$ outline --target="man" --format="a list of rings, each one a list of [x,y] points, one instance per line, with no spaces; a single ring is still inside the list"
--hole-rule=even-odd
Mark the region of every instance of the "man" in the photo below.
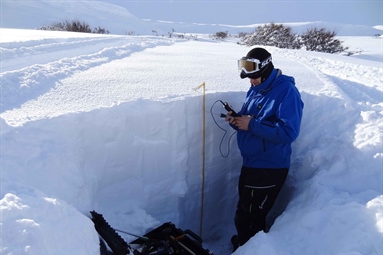
[[[235,249],[244,244],[259,231],[264,231],[266,227],[266,216],[271,209],[286,179],[290,165],[291,149],[291,144],[299,135],[303,106],[300,94],[295,85],[294,78],[285,75],[278,69],[274,68],[271,54],[263,48],[254,48],[244,57],[237,62],[241,79],[248,78],[251,85],[242,108],[237,115],[230,110],[226,117],[232,127],[238,131],[237,136],[238,146],[243,158],[243,162],[238,185],[239,199],[234,220],[238,235],[233,236],[232,241]]]

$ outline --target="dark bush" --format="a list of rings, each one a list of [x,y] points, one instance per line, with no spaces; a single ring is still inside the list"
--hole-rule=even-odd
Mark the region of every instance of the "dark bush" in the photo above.
[[[216,32],[212,37],[213,39],[222,40],[227,38],[228,36],[228,31],[222,32],[222,31],[220,32]]]
[[[258,45],[273,46],[281,48],[296,49],[302,48],[296,35],[292,32],[290,27],[287,27],[281,24],[276,24],[272,23],[261,26],[257,27],[254,33],[245,35],[241,40],[242,44],[249,45],[247,46]]]
[[[92,33],[101,34],[109,34],[109,31],[104,28],[98,27],[94,28],[94,30],[93,28]]]
[[[92,31],[90,27],[87,23],[78,20],[68,21],[69,20],[62,22],[55,22],[48,26],[44,26],[38,29],[42,30],[63,31],[79,32],[88,33],[90,33],[109,34],[109,31],[104,28],[98,27],[96,28]]]
[[[313,51],[329,53],[339,53],[347,50],[349,47],[343,47],[341,41],[335,39],[336,33],[333,31],[327,31],[323,28],[320,29],[314,28],[307,30],[301,37],[302,42],[305,46],[307,51]]]
[[[239,32],[238,35],[239,38],[243,38],[249,34],[244,32]]]

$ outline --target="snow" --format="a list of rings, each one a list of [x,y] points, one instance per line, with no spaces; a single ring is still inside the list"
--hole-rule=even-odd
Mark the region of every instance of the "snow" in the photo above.
[[[230,236],[235,233],[233,219],[237,197],[236,188],[241,162],[233,132],[218,115],[225,111],[217,100],[228,101],[236,110],[240,107],[249,85],[248,81],[239,79],[235,62],[250,49],[236,44],[234,40],[218,42],[201,33],[196,40],[185,40],[149,35],[142,36],[102,35],[32,30],[12,29],[3,26],[0,30],[1,70],[1,127],[0,254],[74,254],[99,254],[98,236],[89,217],[91,209],[102,213],[112,227],[141,235],[169,220],[184,230],[188,228],[203,236],[204,246],[218,255],[231,254]],[[294,76],[305,105],[301,134],[293,146],[292,163],[288,180],[269,219],[274,223],[268,233],[259,233],[236,251],[236,255],[266,254],[271,255],[329,254],[346,255],[383,255],[383,93],[382,38],[357,34],[340,37],[350,49],[362,49],[357,55],[349,56],[266,47],[273,55],[274,65],[288,75]],[[19,12],[29,3],[29,15],[36,17],[35,9],[44,8],[51,15],[63,2],[35,1],[37,8],[30,2],[21,1],[13,5],[9,2],[2,3],[2,12],[11,7]],[[101,12],[104,3],[93,1],[91,7]],[[110,6],[103,22],[107,23],[114,7]],[[206,96],[201,88],[195,89],[205,81]],[[132,241],[134,237],[122,234],[126,241]],[[49,20],[43,13],[39,20]]]

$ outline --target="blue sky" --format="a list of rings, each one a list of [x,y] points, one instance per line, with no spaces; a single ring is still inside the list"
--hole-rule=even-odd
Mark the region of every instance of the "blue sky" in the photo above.
[[[138,0],[134,1],[128,0],[102,0],[108,2],[125,7],[131,13],[137,17],[143,19],[165,20],[179,22],[188,22],[216,24],[244,25],[260,23],[279,22],[293,22],[322,21],[374,26],[383,24],[383,0],[319,0],[281,0],[277,1],[273,0],[234,0],[230,1],[218,0],[203,0],[191,1],[175,0],[171,1],[159,0]]]

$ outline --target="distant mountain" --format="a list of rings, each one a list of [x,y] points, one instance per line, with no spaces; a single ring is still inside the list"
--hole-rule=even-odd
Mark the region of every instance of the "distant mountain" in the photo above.
[[[55,22],[59,22],[75,20],[88,23],[91,28],[98,27],[105,28],[112,34],[154,35],[154,34],[167,36],[170,32],[184,33],[207,34],[211,34],[222,31],[226,31],[232,34],[236,34],[240,32],[252,32],[257,27],[265,24],[237,25],[237,26],[226,24],[211,24],[189,23],[167,21],[151,20],[146,19],[142,20],[134,16],[125,8],[115,5],[98,1],[74,1],[66,0],[60,1],[38,0],[32,1],[8,1],[2,2],[1,15],[1,20],[0,24],[2,28],[12,28],[35,29],[44,26],[50,25]],[[292,27],[293,31],[298,34],[304,32],[311,27],[324,28],[336,32],[338,36],[370,36],[383,33],[378,27],[372,27],[355,25],[331,23],[322,21],[315,22],[293,23],[283,23],[287,26]]]

